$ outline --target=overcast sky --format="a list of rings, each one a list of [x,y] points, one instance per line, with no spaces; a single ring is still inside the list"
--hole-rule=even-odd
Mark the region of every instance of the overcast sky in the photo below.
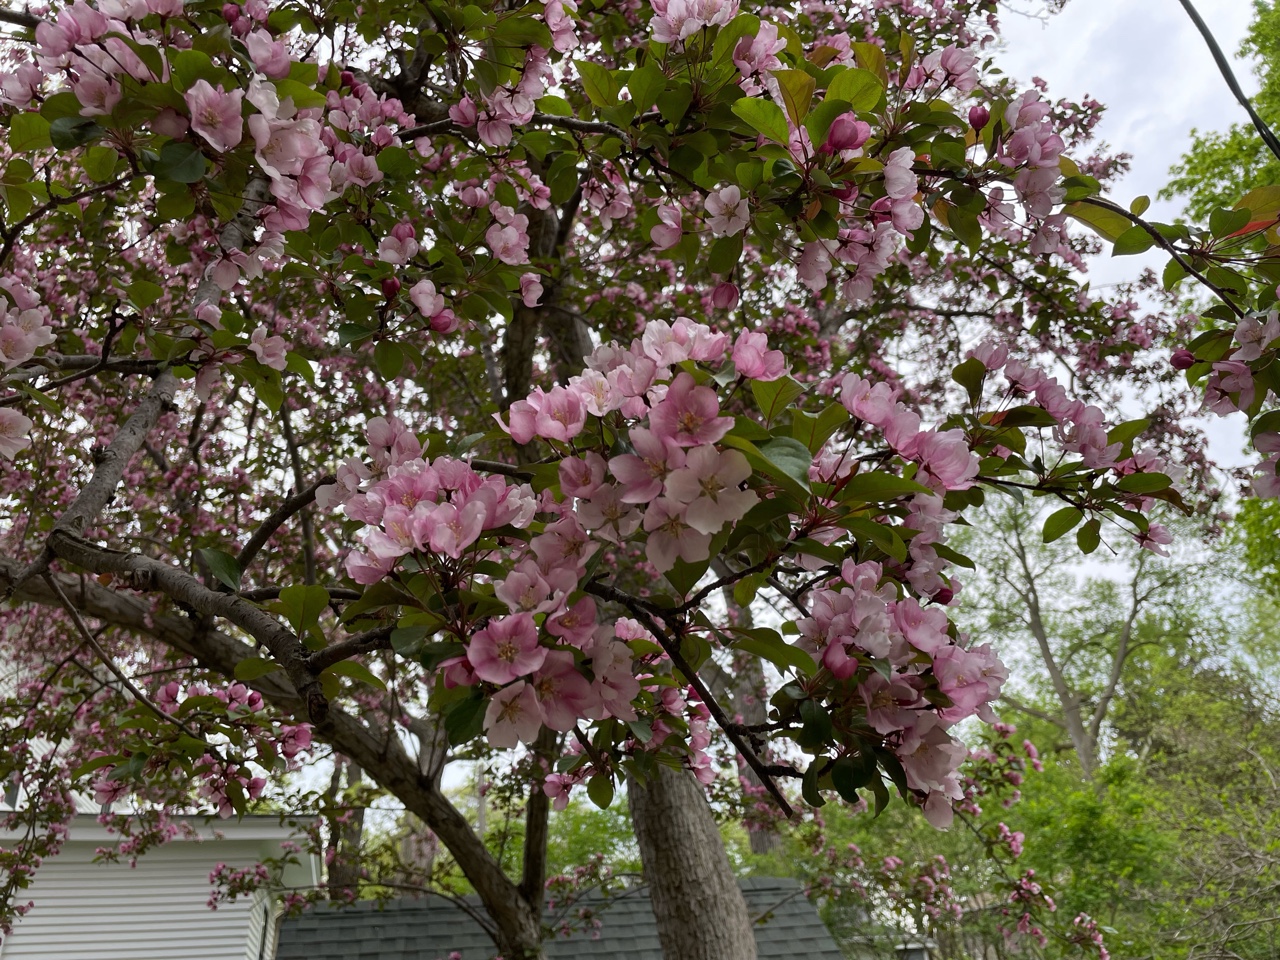
[[[1049,82],[1049,95],[1077,100],[1089,95],[1108,107],[1096,133],[1114,149],[1133,155],[1131,173],[1117,186],[1114,198],[1126,204],[1144,193],[1153,199],[1149,218],[1171,221],[1180,213],[1180,203],[1158,201],[1155,196],[1168,177],[1168,170],[1190,146],[1190,129],[1217,130],[1248,119],[1227,88],[1205,43],[1177,0],[1070,0],[1063,12],[1043,22],[1006,13],[1003,18],[1004,50],[996,56],[1001,68],[1025,85],[1036,75]],[[1224,51],[1232,57],[1235,74],[1248,95],[1258,88],[1249,64],[1235,56],[1251,18],[1250,0],[1196,0],[1196,6]],[[1094,285],[1134,279],[1145,265],[1161,270],[1167,258],[1156,250],[1140,257],[1099,257],[1090,270]],[[1211,438],[1211,453],[1220,463],[1234,465],[1255,460],[1242,455],[1243,424],[1212,418],[1205,423]]]

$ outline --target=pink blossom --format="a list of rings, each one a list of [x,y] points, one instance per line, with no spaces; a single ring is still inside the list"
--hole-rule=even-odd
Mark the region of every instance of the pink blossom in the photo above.
[[[646,543],[646,556],[659,571],[664,573],[673,567],[678,558],[690,563],[708,559],[711,536],[700,532],[691,526],[687,518],[685,505],[668,497],[660,497],[649,504],[643,520],[644,529],[650,533]]]
[[[697,385],[690,373],[681,372],[671,384],[664,398],[650,413],[650,429],[658,438],[674,440],[679,446],[687,447],[718,442],[733,426],[733,418],[719,416],[719,404],[714,389]]]
[[[32,444],[29,434],[34,422],[11,407],[0,407],[0,456],[10,460],[14,459],[19,452]]]
[[[248,348],[263,365],[278,371],[283,371],[287,368],[286,341],[280,336],[268,336],[265,326],[258,326],[250,337]]]
[[[705,202],[706,209],[709,216],[706,222],[713,235],[719,237],[734,235],[742,231],[750,221],[747,199],[742,197],[740,188],[735,184],[708,193]]]
[[[259,28],[246,35],[243,39],[250,57],[258,71],[271,79],[283,79],[290,74],[291,61],[285,41],[275,39],[263,29]]]
[[[781,351],[767,349],[767,337],[764,333],[744,330],[740,334],[733,347],[733,361],[739,374],[754,380],[769,381],[776,380],[786,374],[786,361]]]
[[[744,455],[736,450],[718,451],[714,446],[704,445],[687,450],[685,466],[672,472],[666,479],[665,492],[672,501],[687,505],[686,516],[688,525],[701,534],[715,534],[727,523],[737,522],[759,499],[753,491],[739,489],[739,485],[751,476],[752,470]]]
[[[533,308],[537,306],[543,295],[544,288],[539,274],[529,272],[522,275],[520,279],[520,288],[522,301],[526,307]]]
[[[572,654],[562,649],[547,652],[545,662],[531,682],[545,723],[552,730],[569,731],[581,719],[599,715],[601,704],[590,683],[577,668]]]
[[[660,222],[651,229],[650,236],[656,250],[662,251],[670,248],[678,244],[682,237],[682,215],[679,207],[671,205],[660,206],[657,211]]]
[[[239,88],[227,93],[220,84],[215,90],[205,79],[198,79],[183,95],[191,115],[191,127],[219,152],[229,151],[240,143],[243,135],[242,101],[244,92]]]
[[[467,658],[475,673],[480,679],[497,684],[506,684],[541,667],[548,653],[547,649],[539,645],[537,628],[531,613],[521,613],[491,619],[486,627],[475,634],[467,647]]]
[[[542,725],[542,717],[534,688],[521,679],[495,693],[486,710],[484,723],[487,737],[491,746],[499,749],[514,748],[518,742],[531,743],[536,739]]]

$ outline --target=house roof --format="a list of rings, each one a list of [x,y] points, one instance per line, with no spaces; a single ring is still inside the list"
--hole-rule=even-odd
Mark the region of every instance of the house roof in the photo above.
[[[322,906],[298,918],[286,920],[281,927],[276,960],[448,960],[451,951],[459,951],[463,960],[488,960],[495,955],[493,944],[478,923],[455,905],[437,896],[424,899],[391,901],[382,906],[370,901],[347,907]],[[740,881],[750,914],[761,919],[754,925],[759,960],[844,960],[842,954],[796,880],[750,877]],[[588,898],[578,904],[600,907],[601,926],[595,939],[588,933],[578,933],[570,938],[555,937],[544,945],[549,960],[663,960],[647,889],[639,888],[604,903],[598,898]]]

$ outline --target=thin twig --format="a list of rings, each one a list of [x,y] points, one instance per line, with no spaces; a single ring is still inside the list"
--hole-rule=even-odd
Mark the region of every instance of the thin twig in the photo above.
[[[71,617],[86,644],[88,644],[107,668],[128,691],[133,697],[144,705],[163,721],[175,725],[184,733],[208,747],[212,746],[206,740],[187,727],[182,721],[166,713],[140,690],[120,669],[92,635],[76,607],[72,603],[54,577],[46,572],[41,576],[57,596],[64,609]]]
[[[585,592],[625,605],[651,631],[671,660],[698,694],[719,726],[756,774],[788,818],[793,818],[794,812],[770,775],[767,767],[736,731],[718,702],[680,651],[679,647],[654,620],[648,605],[622,592],[597,581],[592,581],[584,588]],[[655,607],[654,611],[665,619],[669,614]]]
[[[1272,154],[1280,160],[1280,140],[1255,110],[1251,102],[1240,86],[1231,68],[1230,62],[1216,41],[1212,33],[1190,0],[1180,0],[1181,4],[1201,34],[1230,90],[1249,116],[1255,128]]]
[[[245,571],[265,544],[281,525],[297,512],[313,502],[320,487],[336,483],[336,478],[331,475],[325,475],[301,492],[285,500],[263,523],[255,532],[238,555],[237,562],[241,571]]]

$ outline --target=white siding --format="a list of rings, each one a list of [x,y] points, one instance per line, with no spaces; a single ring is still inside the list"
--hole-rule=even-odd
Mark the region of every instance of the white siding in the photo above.
[[[247,897],[210,911],[207,902],[211,889],[207,876],[217,862],[248,866],[259,859],[261,846],[257,843],[227,840],[207,843],[175,842],[141,856],[135,869],[123,864],[92,864],[94,844],[72,842],[39,869],[26,895],[35,905],[0,949],[2,960],[230,960],[258,960],[259,938],[250,942],[251,917],[256,903]],[[262,905],[257,903],[257,924],[262,925]]]

